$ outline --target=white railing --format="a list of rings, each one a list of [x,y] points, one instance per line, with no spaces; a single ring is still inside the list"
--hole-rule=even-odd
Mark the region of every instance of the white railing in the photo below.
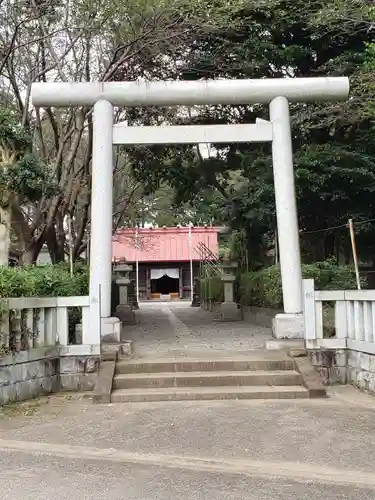
[[[90,296],[75,296],[73,297],[59,297],[39,298],[31,297],[0,299],[0,311],[1,317],[0,342],[4,352],[17,352],[38,347],[44,347],[55,346],[59,347],[60,355],[77,355],[100,354],[100,318],[99,303],[90,302]],[[82,325],[80,330],[75,328],[76,323]]]
[[[304,298],[305,338],[307,348],[321,348],[319,347],[342,349],[348,348],[352,350],[375,354],[375,290],[358,290],[318,291],[314,289],[314,279],[303,280]]]

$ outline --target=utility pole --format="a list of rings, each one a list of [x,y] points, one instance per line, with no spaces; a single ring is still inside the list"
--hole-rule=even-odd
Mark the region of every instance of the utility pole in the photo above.
[[[193,281],[193,266],[192,247],[192,223],[189,223],[189,233],[188,238],[189,242],[190,270],[190,279],[191,297],[191,301],[193,301],[194,290]]]
[[[136,235],[135,239],[136,249],[136,298],[138,304],[139,302],[139,243],[138,224],[136,227]]]
[[[356,245],[354,228],[352,219],[349,219],[348,223],[350,234],[351,243],[352,249],[353,259],[355,270],[357,286],[358,290],[361,290],[358,261]]]

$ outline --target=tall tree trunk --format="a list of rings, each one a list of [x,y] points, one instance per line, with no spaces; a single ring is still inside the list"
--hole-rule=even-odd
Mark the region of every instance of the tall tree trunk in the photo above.
[[[60,262],[64,262],[65,258],[64,247],[64,239],[58,237],[54,226],[52,225],[47,228],[46,233],[46,241],[48,249],[52,264],[55,264]]]
[[[20,257],[19,264],[22,265],[32,265],[36,264],[39,255],[45,241],[45,237],[40,237],[35,241],[24,251]]]
[[[29,249],[29,250],[23,253],[20,257],[19,261],[19,265],[23,266],[32,265],[36,264],[37,258],[39,254],[39,251],[36,255],[36,253],[33,249]]]
[[[7,207],[0,207],[0,265],[4,266],[8,266],[9,260],[10,239],[11,223],[11,207],[9,206]]]

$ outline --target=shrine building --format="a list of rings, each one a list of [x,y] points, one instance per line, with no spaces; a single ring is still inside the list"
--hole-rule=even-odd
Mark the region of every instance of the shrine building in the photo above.
[[[191,284],[195,277],[198,277],[200,264],[203,260],[212,261],[218,260],[219,246],[219,235],[223,228],[207,226],[203,227],[173,227],[151,228],[123,228],[118,230],[113,237],[112,250],[112,257],[114,262],[124,260],[133,266],[131,277],[135,283],[139,301],[146,300],[159,299],[163,300],[184,299],[190,299],[192,295]]]

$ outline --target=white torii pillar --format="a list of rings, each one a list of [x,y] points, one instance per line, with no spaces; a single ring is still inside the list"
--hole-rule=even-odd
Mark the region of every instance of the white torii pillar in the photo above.
[[[119,337],[119,326],[114,318],[110,318],[112,225],[112,144],[122,142],[113,138],[112,106],[183,106],[233,104],[269,104],[272,130],[248,125],[257,137],[248,140],[272,140],[273,161],[277,218],[284,305],[284,314],[277,315],[274,321],[274,333],[277,338],[303,337],[302,290],[301,265],[295,195],[289,111],[289,102],[311,102],[319,100],[347,100],[349,92],[349,81],[347,77],[295,78],[260,80],[159,81],[155,82],[117,82],[53,83],[33,83],[31,95],[34,106],[56,106],[60,107],[77,106],[94,106],[93,182],[91,203],[90,296],[94,303],[99,297],[101,302],[102,335],[111,332]],[[191,126],[190,139],[185,137],[177,127],[165,127],[154,135],[158,143],[199,142],[238,142],[236,134],[231,134],[228,128],[223,135],[223,128],[206,126],[197,127]],[[153,143],[145,133],[145,127],[140,127],[133,135],[133,144]],[[130,135],[133,127],[128,128]]]
[[[95,291],[99,292],[101,315],[103,319],[111,316],[111,294],[112,272],[112,237],[113,215],[113,107],[109,101],[99,100],[94,104],[93,115],[93,143],[92,166],[91,211],[90,256],[90,290],[96,295]]]
[[[291,131],[288,100],[284,97],[277,97],[270,102],[270,119],[273,129],[272,151],[278,239],[280,260],[284,314],[276,315],[273,325],[274,334],[278,338],[299,338],[304,327],[304,320],[302,316],[303,306],[301,262],[294,176]]]

